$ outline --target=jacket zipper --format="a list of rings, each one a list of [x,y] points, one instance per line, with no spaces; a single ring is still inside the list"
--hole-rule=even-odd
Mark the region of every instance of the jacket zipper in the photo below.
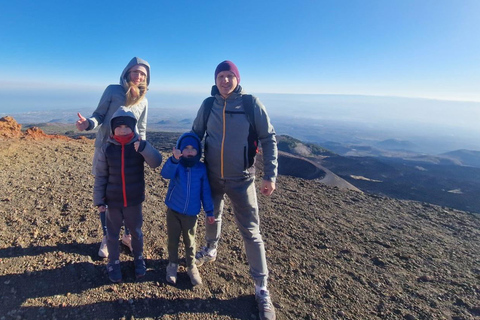
[[[184,211],[184,213],[187,213],[189,202],[190,197],[191,183],[191,169],[189,166],[187,169],[187,192],[185,204]]]
[[[125,171],[125,146],[126,145],[122,144],[121,167],[122,187],[124,202],[124,207],[127,207],[127,197],[126,190]]]
[[[225,98],[224,102],[223,115],[223,132],[222,136],[221,155],[221,177],[223,180],[224,176],[224,147],[226,131],[226,106],[227,102]]]

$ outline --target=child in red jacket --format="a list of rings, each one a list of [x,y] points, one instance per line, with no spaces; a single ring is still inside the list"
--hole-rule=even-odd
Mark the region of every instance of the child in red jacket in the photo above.
[[[98,207],[99,212],[106,212],[108,258],[109,260],[107,267],[109,278],[112,282],[120,282],[122,278],[119,256],[119,234],[123,223],[131,231],[135,271],[136,278],[143,277],[146,273],[146,267],[143,257],[143,239],[142,226],[143,222],[142,207],[145,195],[144,162],[153,168],[160,166],[162,161],[162,156],[151,144],[144,140],[140,140],[135,132],[136,118],[131,110],[120,107],[111,119],[112,135],[101,149],[96,164],[96,171],[94,189],[94,205]]]

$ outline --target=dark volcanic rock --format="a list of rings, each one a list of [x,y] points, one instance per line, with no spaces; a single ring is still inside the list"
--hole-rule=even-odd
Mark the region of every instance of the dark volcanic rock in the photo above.
[[[316,179],[322,179],[326,173],[316,165],[312,162],[303,158],[294,156],[283,152],[279,152],[278,164],[279,164],[278,170],[280,175],[286,175],[300,178],[309,180]]]
[[[147,192],[144,210],[145,255],[147,259],[147,275],[140,281],[135,281],[132,258],[123,246],[121,257],[124,283],[111,285],[105,274],[105,261],[96,256],[101,235],[99,219],[91,200],[93,178],[90,172],[94,146],[91,140],[69,140],[55,139],[33,140],[8,138],[1,140],[0,157],[0,305],[1,319],[257,319],[257,311],[253,294],[253,283],[248,271],[241,238],[235,224],[230,205],[226,202],[223,234],[217,261],[200,268],[204,285],[192,288],[182,266],[177,286],[170,286],[165,283],[166,251],[165,196],[168,182],[160,177],[159,170],[146,169]],[[344,191],[323,185],[319,181],[279,176],[275,193],[270,197],[259,196],[261,226],[266,248],[270,274],[269,286],[279,319],[472,319],[479,318],[480,272],[478,256],[480,249],[480,218],[465,212],[414,201],[404,201],[352,191]],[[154,143],[159,149],[170,150],[175,136],[165,136],[164,141],[158,140]],[[204,236],[204,216],[200,214],[196,244],[201,246]]]

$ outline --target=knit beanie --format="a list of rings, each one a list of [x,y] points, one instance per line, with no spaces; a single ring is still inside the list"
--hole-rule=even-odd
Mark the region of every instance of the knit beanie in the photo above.
[[[182,151],[189,145],[192,145],[197,151],[197,152],[199,151],[198,140],[191,136],[185,136],[180,142],[179,148],[181,152]]]
[[[136,119],[129,116],[120,116],[113,118],[111,122],[112,129],[112,133],[114,134],[115,128],[119,127],[121,125],[126,125],[133,131],[131,132],[135,132],[136,120]]]
[[[220,72],[225,71],[229,71],[233,73],[236,77],[239,85],[240,81],[240,75],[238,69],[234,63],[230,61],[226,60],[222,62],[216,67],[214,78],[215,82],[217,77],[217,76]]]

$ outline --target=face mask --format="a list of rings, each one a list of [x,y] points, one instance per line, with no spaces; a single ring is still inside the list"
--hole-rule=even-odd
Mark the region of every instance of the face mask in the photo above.
[[[132,132],[128,135],[120,136],[115,135],[113,136],[114,140],[118,142],[123,145],[124,145],[132,140],[131,139],[134,137],[134,132]]]
[[[198,160],[196,156],[194,157],[183,157],[183,155],[180,159],[180,163],[186,167],[193,167],[196,163]]]

